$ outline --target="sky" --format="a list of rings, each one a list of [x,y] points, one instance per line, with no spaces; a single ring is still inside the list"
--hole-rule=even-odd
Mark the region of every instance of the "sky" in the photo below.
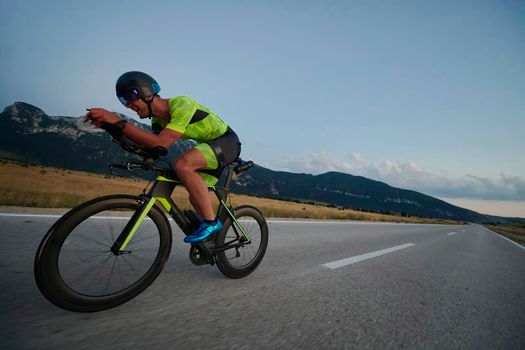
[[[115,81],[124,72],[134,70],[146,71],[160,83],[162,97],[189,96],[212,109],[239,134],[243,145],[242,156],[270,169],[318,174],[330,171],[339,171],[383,181],[392,186],[415,190],[488,214],[525,217],[525,1],[504,1],[197,1],[10,1],[0,0],[0,109],[19,100],[35,105],[50,115],[81,116],[87,107],[102,107],[131,116],[135,113],[125,109],[114,96]]]

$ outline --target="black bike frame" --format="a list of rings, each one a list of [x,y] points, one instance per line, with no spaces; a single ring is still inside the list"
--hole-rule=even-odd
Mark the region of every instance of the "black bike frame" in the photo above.
[[[157,177],[148,193],[140,196],[140,205],[112,246],[111,251],[116,255],[127,253],[125,249],[127,245],[148,213],[156,202],[162,206],[186,235],[192,234],[192,227],[191,223],[180,208],[175,203],[170,197],[177,185],[182,185],[181,181],[170,178],[170,173],[167,169],[163,174]],[[238,235],[243,237],[243,242],[236,244],[230,242],[221,247],[217,247],[209,249],[203,244],[198,245],[208,255],[238,246],[251,243],[250,239],[242,227],[236,219],[232,208],[228,207],[226,203],[229,193],[229,186],[234,176],[233,166],[229,166],[228,176],[224,187],[209,186],[208,188],[215,193],[219,201],[219,205],[217,215],[222,222],[229,216],[233,220],[232,227]]]

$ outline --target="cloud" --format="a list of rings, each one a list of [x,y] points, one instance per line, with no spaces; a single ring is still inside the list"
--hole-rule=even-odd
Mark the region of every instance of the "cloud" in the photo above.
[[[353,168],[351,164],[349,163],[336,160],[323,153],[312,153],[308,158],[304,159],[299,159],[287,161],[284,167],[280,167],[280,170],[283,170],[295,172],[301,172],[314,174],[318,174],[330,171],[351,172]]]
[[[368,163],[360,153],[353,153],[343,161],[335,159],[324,153],[312,153],[305,159],[299,159],[287,161],[282,170],[318,174],[330,171],[337,171],[365,177],[384,182],[395,187],[415,190],[429,195],[456,198],[496,199],[501,200],[525,200],[525,179],[517,176],[510,176],[503,173],[497,178],[490,179],[468,174],[461,177],[449,177],[443,172],[439,173],[422,167],[413,162],[396,162],[388,160],[378,163]]]

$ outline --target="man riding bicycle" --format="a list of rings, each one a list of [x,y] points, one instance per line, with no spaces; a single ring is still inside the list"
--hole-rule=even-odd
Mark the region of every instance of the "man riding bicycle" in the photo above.
[[[126,107],[136,112],[141,119],[150,118],[153,134],[128,122],[116,114],[101,108],[91,108],[86,116],[95,126],[100,128],[105,124],[112,124],[120,129],[124,135],[149,148],[161,147],[168,148],[180,139],[192,139],[198,142],[196,146],[180,156],[174,163],[174,169],[177,175],[189,192],[189,199],[195,210],[203,220],[198,229],[191,235],[185,237],[184,241],[188,243],[199,243],[222,229],[222,223],[215,215],[212,208],[211,200],[208,194],[208,187],[217,183],[219,174],[212,170],[221,168],[237,159],[241,150],[241,144],[235,132],[221,119],[209,109],[189,97],[183,96],[165,99],[158,95],[160,87],[152,77],[142,72],[133,71],[121,74],[116,84],[116,94],[121,103]]]

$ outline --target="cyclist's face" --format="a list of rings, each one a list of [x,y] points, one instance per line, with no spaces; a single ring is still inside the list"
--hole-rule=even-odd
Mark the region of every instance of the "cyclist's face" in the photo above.
[[[146,103],[140,99],[137,100],[132,102],[128,102],[126,103],[126,107],[135,111],[141,119],[147,117],[148,115],[148,108]]]

